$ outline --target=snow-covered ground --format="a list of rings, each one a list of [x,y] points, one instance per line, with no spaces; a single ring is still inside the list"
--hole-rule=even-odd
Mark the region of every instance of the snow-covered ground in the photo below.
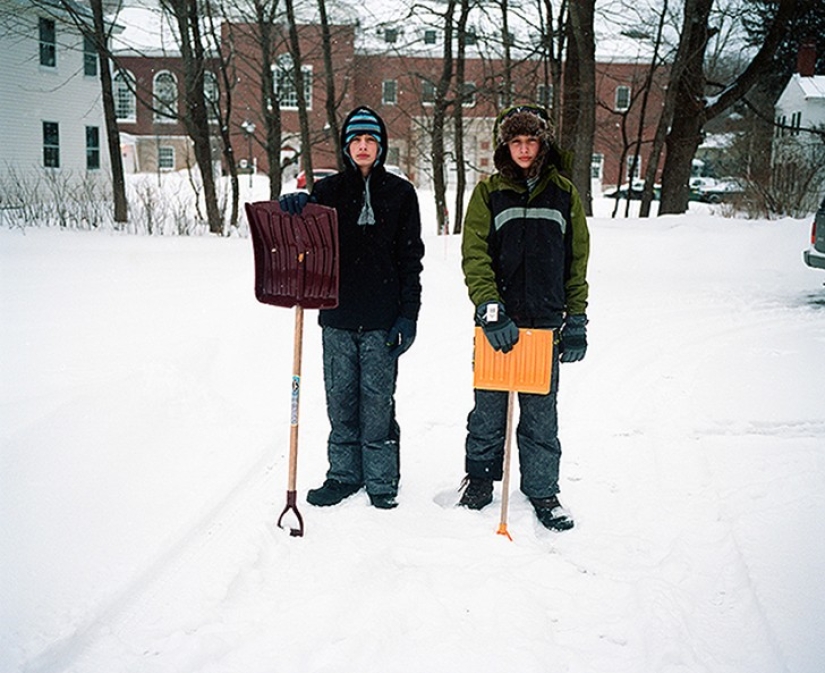
[[[458,238],[433,236],[431,197],[422,193],[427,228],[423,305],[417,342],[401,361],[397,408],[402,429],[402,482],[397,510],[376,511],[362,492],[336,508],[316,509],[304,502],[305,491],[324,480],[326,424],[316,315],[308,311],[304,339],[298,484],[306,535],[298,539],[273,525],[285,503],[294,312],[255,302],[251,242],[246,239],[152,237],[52,229],[0,229],[0,671],[6,673],[471,673],[820,673],[825,657],[825,275],[804,267],[800,254],[809,237],[809,220],[753,221],[726,219],[700,210],[688,215],[647,220],[592,218],[590,349],[584,362],[561,367],[562,498],[578,520],[575,530],[556,535],[538,527],[514,477],[509,522],[513,542],[496,534],[500,499],[481,513],[456,508],[471,390],[471,310],[460,275]]]

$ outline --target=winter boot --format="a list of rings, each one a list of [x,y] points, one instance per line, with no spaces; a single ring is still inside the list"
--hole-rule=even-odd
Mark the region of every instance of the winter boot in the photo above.
[[[397,507],[398,503],[393,495],[389,494],[370,494],[369,497],[371,504],[378,509],[391,509]]]
[[[348,497],[360,490],[361,485],[345,483],[332,479],[327,479],[321,487],[309,490],[307,494],[307,502],[316,506],[331,506],[339,503]]]
[[[464,490],[458,504],[469,509],[480,510],[492,502],[493,498],[493,480],[484,478],[475,478],[468,475],[463,480],[461,486]]]
[[[558,531],[568,530],[574,527],[574,522],[567,511],[562,507],[556,495],[546,498],[530,498],[530,501],[534,508],[538,519],[543,526],[551,530]]]

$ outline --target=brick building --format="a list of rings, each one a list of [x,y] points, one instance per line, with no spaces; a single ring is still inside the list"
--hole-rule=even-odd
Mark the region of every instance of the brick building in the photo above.
[[[365,41],[356,20],[332,26],[333,64],[338,121],[354,106],[366,103],[385,119],[390,133],[389,163],[397,164],[419,186],[430,185],[430,134],[435,88],[442,66],[439,44],[431,42],[431,30],[409,29],[404,47],[388,40],[392,34],[386,28],[379,32],[385,37]],[[261,83],[277,92],[281,116],[281,161],[287,166],[301,149],[293,64],[289,54],[284,24],[272,24],[267,42],[274,56],[271,74],[262,73],[259,28],[247,23],[226,23],[222,31],[223,49],[232,49],[232,113],[229,126],[236,158],[242,171],[251,164],[259,171],[267,171]],[[122,87],[121,129],[133,140],[125,155],[134,154],[131,170],[179,169],[194,164],[182,124],[145,105],[148,100],[165,100],[169,106],[182,99],[180,60],[168,55],[150,56],[122,53],[117,62],[143,94],[129,99],[127,86]],[[627,181],[629,157],[623,157],[642,127],[644,136],[649,142],[661,108],[663,87],[653,85],[648,92],[645,123],[640,124],[641,95],[649,67],[648,63],[614,61],[597,63],[597,114],[592,176],[606,186]],[[473,184],[482,174],[493,171],[492,125],[502,101],[502,61],[468,49],[463,89],[464,147],[468,184]],[[321,46],[320,25],[300,25],[299,31],[314,167],[336,167],[336,161],[327,123],[325,69]],[[513,65],[511,99],[515,103],[552,101],[551,87],[545,82],[543,62],[524,58]],[[444,140],[448,154],[453,146],[451,133]],[[645,150],[636,175],[644,173]],[[298,172],[295,166],[287,168],[287,176]],[[217,70],[206,78],[218,81]],[[447,172],[449,178],[456,172],[453,164]],[[221,157],[216,145],[216,161]]]

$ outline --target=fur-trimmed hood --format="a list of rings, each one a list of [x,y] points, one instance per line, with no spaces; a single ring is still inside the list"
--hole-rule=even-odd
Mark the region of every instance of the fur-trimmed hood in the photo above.
[[[562,155],[555,143],[555,131],[552,122],[544,109],[533,105],[522,105],[504,109],[497,118],[494,127],[494,165],[501,175],[514,182],[520,182],[540,175],[548,165],[553,165],[561,171],[563,167]],[[537,158],[526,175],[523,171],[511,158],[507,142],[520,135],[525,135],[538,138],[542,143]]]

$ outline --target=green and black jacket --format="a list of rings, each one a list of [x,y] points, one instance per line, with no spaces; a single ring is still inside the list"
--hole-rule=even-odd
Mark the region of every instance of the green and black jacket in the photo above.
[[[519,327],[558,328],[567,314],[582,314],[586,312],[588,293],[586,275],[589,252],[589,233],[584,210],[579,194],[571,182],[560,174],[556,165],[546,162],[531,192],[525,182],[514,181],[497,173],[481,181],[473,192],[464,221],[462,244],[462,266],[471,301],[477,306],[489,301],[502,301],[506,312]]]

